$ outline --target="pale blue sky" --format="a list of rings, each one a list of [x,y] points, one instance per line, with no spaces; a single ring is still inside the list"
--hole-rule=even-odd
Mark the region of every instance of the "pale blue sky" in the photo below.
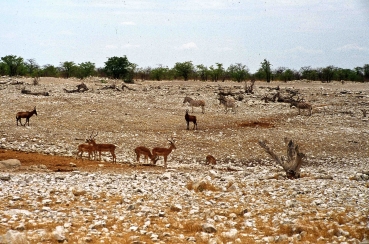
[[[89,1],[75,0],[11,0],[0,0],[0,57],[11,55],[22,56],[25,60],[33,58],[40,65],[51,64],[56,66],[65,61],[74,61],[76,64],[89,61],[95,63],[97,67],[102,67],[109,57],[126,55],[129,61],[135,63],[140,67],[156,67],[160,64],[172,68],[176,62],[192,61],[194,65],[202,64],[208,66],[222,63],[226,69],[230,64],[241,63],[247,66],[252,73],[257,70],[265,57],[271,62],[272,68],[285,67],[299,70],[302,66],[323,67],[331,65],[343,68],[352,68],[369,63],[369,0],[283,0],[265,1],[251,0],[223,1],[192,0],[188,1],[171,0],[157,1],[128,0],[124,1],[112,0]]]

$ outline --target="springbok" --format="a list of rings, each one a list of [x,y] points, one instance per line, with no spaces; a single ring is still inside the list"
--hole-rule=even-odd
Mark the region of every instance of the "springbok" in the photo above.
[[[220,101],[220,105],[221,103],[225,108],[225,113],[229,112],[228,111],[228,108],[231,108],[234,113],[236,113],[236,105],[235,100],[231,99],[228,99],[222,95],[219,95],[218,100]]]
[[[136,162],[137,161],[139,164],[140,160],[140,156],[143,155],[144,157],[144,163],[148,163],[148,158],[150,158],[152,163],[155,165],[158,158],[159,157],[154,157],[149,148],[141,146],[137,147],[136,147],[134,151],[135,151],[137,158]]]
[[[202,113],[205,113],[205,101],[203,100],[195,100],[190,97],[186,96],[184,99],[183,104],[188,103],[189,103],[189,104],[192,108],[192,114],[193,112],[193,107],[201,107],[202,111]]]
[[[308,109],[309,111],[309,116],[313,115],[312,114],[312,105],[306,102],[298,101],[291,100],[290,103],[290,108],[294,107],[298,108],[298,113],[300,116],[300,110],[303,109]]]
[[[113,163],[115,162],[116,164],[116,157],[115,152],[116,146],[113,144],[97,144],[95,140],[94,139],[98,134],[97,132],[96,135],[92,137],[91,135],[89,139],[86,139],[86,142],[93,146],[95,152],[95,156],[98,151],[99,153],[99,159],[101,162],[101,153],[104,152],[110,152],[113,158]]]
[[[172,137],[172,139],[170,141],[168,138],[168,140],[170,143],[170,147],[168,148],[164,148],[156,147],[152,149],[153,158],[154,157],[163,156],[164,158],[164,167],[167,168],[167,159],[168,155],[172,152],[173,149],[176,149],[175,142]]]
[[[189,123],[192,122],[193,122],[194,126],[193,129],[195,129],[195,126],[197,130],[197,121],[196,116],[193,116],[188,114],[188,110],[186,110],[185,118],[187,125],[187,130],[189,130]]]
[[[29,122],[30,116],[31,118],[34,113],[37,117],[37,114],[36,107],[34,107],[33,111],[19,112],[16,114],[17,127],[18,125],[18,120],[22,126],[21,119],[22,118],[26,118],[26,123],[25,121],[24,127],[28,122],[28,126],[29,126]]]

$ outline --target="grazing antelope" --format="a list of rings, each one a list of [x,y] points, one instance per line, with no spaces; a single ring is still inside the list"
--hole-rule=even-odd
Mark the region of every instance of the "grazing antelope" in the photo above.
[[[134,151],[135,151],[137,158],[136,162],[137,161],[139,164],[140,160],[140,156],[143,155],[144,155],[144,163],[148,163],[148,158],[150,158],[152,163],[156,164],[156,162],[158,159],[158,157],[154,157],[149,148],[148,148],[141,146],[140,147],[136,147]]]
[[[94,139],[98,134],[97,132],[96,135],[92,137],[91,138],[91,135],[89,139],[86,139],[86,142],[93,146],[95,152],[95,156],[96,158],[96,153],[99,152],[99,159],[101,162],[101,153],[104,152],[110,152],[113,158],[113,163],[115,162],[116,164],[116,157],[115,152],[116,146],[113,144],[97,144]]]
[[[218,101],[219,99],[221,105],[222,104],[225,108],[225,113],[229,112],[228,111],[228,108],[231,108],[234,113],[236,113],[236,104],[234,100],[232,99],[228,99],[222,95],[219,95]]]
[[[197,121],[196,116],[193,116],[188,114],[188,110],[186,110],[185,119],[187,123],[187,130],[189,130],[189,123],[192,122],[193,122],[194,126],[193,129],[195,129],[195,126],[197,130]]]
[[[294,105],[294,107],[298,108],[298,113],[300,116],[300,110],[303,109],[307,109],[309,110],[309,114],[311,117],[312,111],[312,105],[309,105],[311,104],[305,102],[297,101],[292,100],[291,102],[290,100],[290,107],[291,109]]]
[[[85,152],[88,152],[88,159],[90,160],[91,153],[94,158],[95,156],[95,151],[93,145],[89,144],[82,144],[78,145],[77,159],[78,157],[78,156],[82,158],[82,154]]]
[[[206,156],[206,160],[205,164],[207,165],[211,164],[209,165],[216,165],[216,160],[212,155],[208,155]]]
[[[167,168],[167,159],[168,155],[172,152],[173,149],[176,149],[175,142],[172,137],[172,140],[167,139],[170,143],[170,147],[168,148],[164,148],[156,147],[152,149],[153,158],[154,157],[163,156],[164,158],[164,167]]]
[[[26,121],[24,125],[25,126],[27,122],[29,127],[29,122],[30,116],[31,118],[34,113],[37,117],[37,114],[36,107],[34,107],[33,111],[19,112],[16,114],[17,127],[18,125],[18,120],[22,126],[21,119],[22,118],[26,118]]]
[[[202,113],[205,113],[205,101],[203,100],[195,100],[190,97],[186,96],[184,99],[183,104],[188,103],[189,103],[189,104],[192,108],[192,114],[193,112],[193,107],[201,107],[202,111]]]

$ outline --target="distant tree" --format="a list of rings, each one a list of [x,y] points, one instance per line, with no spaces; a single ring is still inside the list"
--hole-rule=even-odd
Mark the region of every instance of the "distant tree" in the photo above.
[[[3,76],[8,74],[7,71],[7,66],[4,62],[0,62],[0,75]]]
[[[135,72],[135,79],[139,79],[143,81],[145,80],[149,80],[151,75],[152,69],[152,68],[148,66],[149,67],[143,68],[137,68]]]
[[[208,80],[209,70],[207,67],[201,64],[202,65],[197,65],[196,68],[197,70],[196,71],[198,76],[201,81],[206,81]]]
[[[151,79],[155,80],[160,81],[166,78],[167,76],[168,78],[168,74],[169,70],[168,67],[164,67],[161,65],[159,65],[159,67],[152,69],[150,75]]]
[[[0,58],[5,63],[5,67],[6,71],[9,76],[14,76],[19,75],[22,73],[22,69],[24,72],[24,61],[22,57],[18,57],[14,55],[8,55]]]
[[[118,57],[114,56],[107,59],[109,60],[105,62],[105,66],[104,69],[107,75],[115,79],[129,79],[129,73],[135,68],[133,64],[130,62],[126,56],[120,57]]]
[[[174,71],[177,77],[183,77],[186,82],[194,71],[194,66],[192,63],[192,61],[186,61],[188,62],[183,62],[181,63],[177,62],[173,68]]]
[[[38,77],[40,76],[39,71],[40,73],[40,67],[35,60],[36,59],[27,59],[26,63],[25,61],[25,66],[28,74],[32,77]]]
[[[83,79],[87,77],[96,75],[96,68],[94,63],[88,62],[82,62],[84,63],[80,63],[76,68],[76,75],[78,78]]]
[[[367,80],[369,80],[369,64],[365,64],[363,67],[364,78]]]
[[[66,62],[61,62],[59,66],[62,74],[65,78],[68,78],[73,77],[77,70],[77,68],[76,64],[72,61],[64,61]]]
[[[231,64],[228,68],[228,72],[231,78],[236,81],[239,82],[240,82],[244,81],[250,77],[249,72],[249,70],[247,66],[240,63],[235,63],[237,64]]]
[[[330,83],[332,80],[334,76],[337,69],[337,68],[331,65],[329,66],[328,66],[322,69],[322,75],[323,77],[322,81],[325,82]]]
[[[269,61],[265,59],[264,60],[261,64],[261,69],[265,74],[266,81],[269,83],[271,80],[271,73],[272,75],[271,69],[271,65]]]
[[[314,72],[312,68],[310,67],[312,66],[305,66],[300,68],[300,72],[303,79],[312,80],[316,80],[313,78],[315,78],[313,74]]]
[[[48,65],[44,65],[40,73],[41,73],[41,76],[46,77],[59,77],[59,70],[54,66],[50,64],[46,64]]]
[[[212,81],[218,82],[216,81],[220,80],[224,81],[226,76],[225,73],[226,72],[224,68],[223,69],[223,64],[220,63],[216,63],[216,68],[213,67],[213,65],[209,67],[209,73]]]

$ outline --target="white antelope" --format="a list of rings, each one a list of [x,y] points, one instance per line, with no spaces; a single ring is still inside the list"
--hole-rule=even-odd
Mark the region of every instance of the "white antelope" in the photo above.
[[[205,101],[203,100],[195,100],[190,97],[186,96],[184,99],[183,104],[188,103],[189,103],[189,104],[192,108],[192,114],[193,112],[193,107],[201,107],[202,111],[202,113],[205,113]]]
[[[167,139],[170,143],[170,147],[168,148],[164,148],[156,147],[152,149],[153,158],[154,157],[163,156],[164,158],[164,167],[167,168],[167,158],[170,153],[171,153],[173,149],[176,149],[175,142],[172,137],[172,140]]]

